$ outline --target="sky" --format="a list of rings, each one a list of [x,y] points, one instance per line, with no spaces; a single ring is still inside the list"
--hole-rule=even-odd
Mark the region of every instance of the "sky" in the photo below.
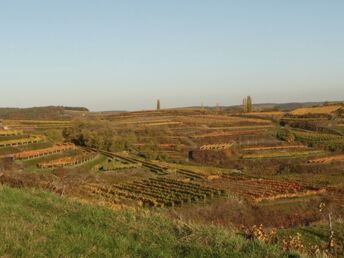
[[[344,100],[344,1],[340,0],[147,0],[61,0],[57,1],[35,0],[0,0],[0,107],[23,107],[53,105],[85,106],[95,111],[108,110],[141,110],[154,108],[159,97],[162,107],[176,107],[200,105],[233,105],[241,103],[244,96],[251,95],[254,103]]]

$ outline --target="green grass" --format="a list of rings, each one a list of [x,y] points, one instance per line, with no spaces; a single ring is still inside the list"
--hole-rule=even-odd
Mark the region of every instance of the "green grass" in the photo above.
[[[105,208],[78,203],[70,200],[60,198],[50,193],[35,190],[21,189],[16,189],[0,186],[0,257],[136,257],[289,257],[282,250],[275,246],[247,240],[231,231],[218,228],[213,226],[187,225],[170,219],[162,215],[145,210],[137,211],[122,210],[114,211]]]
[[[326,224],[315,224],[310,226],[298,227],[290,229],[279,230],[278,237],[280,238],[284,238],[289,235],[294,235],[299,232],[303,241],[309,246],[315,245],[319,245],[323,248],[326,248],[329,238],[329,226]],[[338,222],[333,224],[333,229],[335,233],[336,248],[338,257],[344,257],[344,224]]]
[[[106,161],[107,159],[107,157],[105,155],[101,154],[98,153],[96,157],[93,159],[78,166],[77,167],[81,170],[86,171],[90,171],[98,164],[100,164]]]

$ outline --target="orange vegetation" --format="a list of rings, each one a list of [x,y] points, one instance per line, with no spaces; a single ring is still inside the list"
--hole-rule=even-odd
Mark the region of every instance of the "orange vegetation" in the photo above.
[[[336,111],[342,107],[343,106],[337,105],[333,105],[329,106],[313,107],[303,108],[299,108],[290,112],[290,114],[295,115],[315,114],[323,114],[332,113]]]
[[[305,146],[303,145],[286,145],[284,146],[263,146],[247,147],[242,149],[242,150],[247,151],[251,151],[268,150],[283,149],[300,148],[305,148]]]
[[[67,144],[63,144],[54,146],[54,147],[36,150],[25,151],[15,154],[14,157],[16,159],[26,159],[35,158],[47,155],[49,155],[65,151],[74,149],[76,148],[74,144],[68,143]]]
[[[239,131],[221,132],[213,132],[205,134],[195,135],[194,134],[193,138],[206,138],[211,137],[226,136],[230,136],[247,135],[255,135],[264,132],[264,130],[260,130],[262,129],[258,130],[245,130]]]
[[[320,158],[309,160],[309,163],[330,163],[334,161],[343,161],[344,159],[344,155],[335,155],[337,156],[332,156]]]
[[[179,122],[162,122],[160,123],[153,123],[145,124],[145,126],[157,126],[172,125],[178,125],[183,123]]]
[[[286,114],[284,113],[286,112],[278,111],[270,111],[268,112],[253,112],[247,113],[247,115],[251,115],[264,116],[278,116]]]
[[[265,200],[272,200],[284,198],[289,198],[298,197],[321,194],[325,192],[325,189],[319,188],[313,188],[304,186],[296,182],[269,179],[244,177],[232,176],[226,176],[224,178],[231,179],[231,183],[229,185],[228,190],[241,196],[245,197],[254,201],[259,202]]]
[[[234,116],[208,115],[207,116],[201,115],[191,115],[193,116],[184,117],[180,117],[176,118],[177,120],[182,122],[185,123],[197,124],[201,123],[206,124],[219,123],[232,124],[234,125],[238,123],[249,123],[261,125],[267,125],[271,124],[271,121],[264,120],[256,118],[238,117]]]
[[[78,165],[91,160],[96,157],[97,153],[93,152],[85,152],[81,154],[76,156],[65,157],[51,160],[47,161],[44,161],[40,163],[38,163],[38,167],[41,168],[52,168],[61,167]]]
[[[200,150],[224,150],[229,148],[234,144],[232,143],[224,143],[222,144],[216,144],[204,145],[200,147]]]

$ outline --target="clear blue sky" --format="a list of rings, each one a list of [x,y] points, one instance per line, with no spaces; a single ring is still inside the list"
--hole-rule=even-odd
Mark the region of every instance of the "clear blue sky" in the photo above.
[[[38,0],[0,0],[0,106],[18,106],[63,105],[86,106],[94,110],[129,110],[154,108],[157,97],[161,99],[163,107],[200,105],[203,100],[205,105],[230,105],[240,103],[244,96],[250,94],[255,102],[273,102],[339,100],[344,100],[344,0],[337,0],[153,0],[108,0],[60,0],[56,1]]]

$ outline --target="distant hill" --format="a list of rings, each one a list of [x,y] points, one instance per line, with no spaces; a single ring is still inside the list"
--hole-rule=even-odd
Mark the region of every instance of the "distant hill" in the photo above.
[[[292,102],[288,103],[263,103],[253,104],[253,110],[256,111],[290,111],[299,108],[304,108],[323,105],[326,102]],[[233,105],[231,106],[220,106],[219,108],[234,112],[241,111],[242,109],[242,105]],[[203,108],[209,109],[213,109],[218,108],[213,106],[211,107],[205,107]],[[189,107],[192,108],[202,108],[199,106],[195,106],[193,107]],[[329,102],[330,104],[334,104],[339,102]]]
[[[121,113],[125,113],[129,111],[121,110],[116,111],[116,110],[114,111],[105,111],[93,112],[95,113],[105,115],[109,115]]]
[[[277,104],[279,103],[269,104],[263,104],[253,105],[256,107],[265,109],[270,107],[273,109],[277,109],[285,111],[289,111],[298,108],[302,108],[316,106],[321,105],[325,102],[292,102],[290,103],[285,103]]]
[[[88,109],[84,107],[64,107],[63,106],[64,110],[74,111],[78,111],[89,112],[89,109]]]
[[[254,111],[269,111],[273,110],[288,111],[299,108],[317,106],[322,105],[326,102],[291,102],[289,103],[261,103],[255,104],[254,102],[253,107]],[[214,109],[219,108],[224,109],[230,111],[238,111],[242,109],[242,105],[233,105],[229,106],[218,106],[220,107],[212,106],[205,106],[203,107],[199,106],[195,106],[185,107],[181,109],[188,109],[186,108],[194,109],[198,109],[202,108],[209,109]],[[332,103],[337,103],[335,102],[329,102]]]
[[[32,120],[36,119],[43,120],[64,120],[68,119],[72,117],[71,112],[89,112],[88,108],[80,107],[74,107],[52,106],[47,106],[45,107],[19,108],[0,108],[0,119],[6,119],[27,120],[25,119]]]

